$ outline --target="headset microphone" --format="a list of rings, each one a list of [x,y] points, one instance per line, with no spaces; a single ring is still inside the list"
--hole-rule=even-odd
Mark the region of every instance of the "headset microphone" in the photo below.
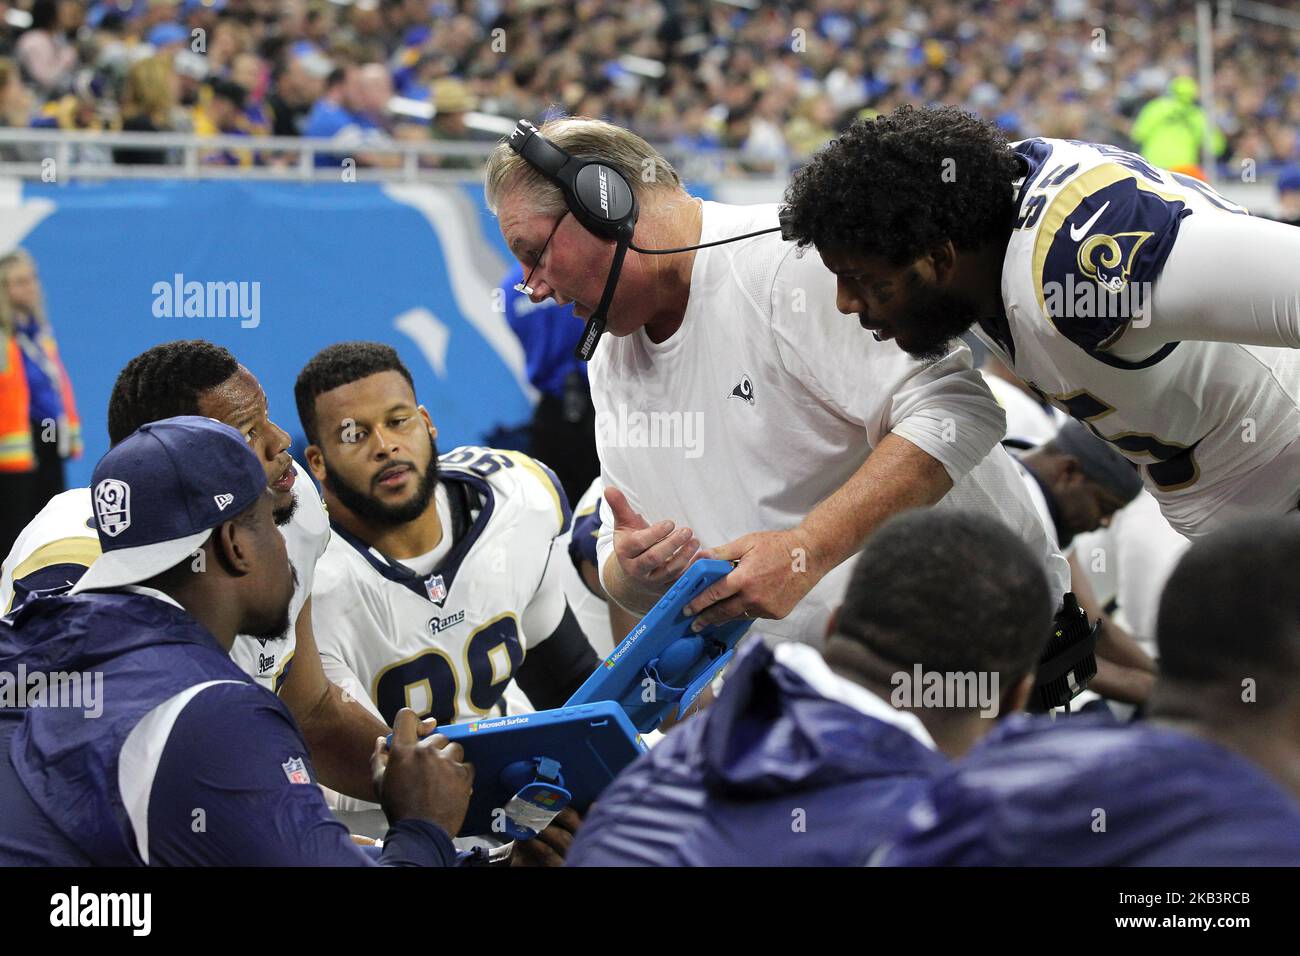
[[[606,326],[606,318],[628,249],[647,255],[675,254],[733,242],[785,229],[783,225],[720,240],[669,249],[644,249],[631,243],[640,208],[631,185],[619,170],[598,160],[573,156],[544,137],[531,122],[521,119],[507,141],[509,147],[561,190],[569,210],[584,228],[596,235],[616,242],[613,260],[599,304],[588,319],[574,356],[583,361],[589,361]],[[530,296],[535,291],[524,281],[515,286],[517,290]]]

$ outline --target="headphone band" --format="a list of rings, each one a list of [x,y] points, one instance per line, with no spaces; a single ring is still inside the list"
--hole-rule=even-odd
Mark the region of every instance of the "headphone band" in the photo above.
[[[616,242],[615,253],[599,305],[588,320],[575,354],[581,361],[589,361],[606,324],[606,317],[629,247],[640,254],[673,254],[728,243],[775,231],[784,231],[781,226],[720,240],[672,249],[643,249],[631,243],[639,213],[636,194],[626,176],[617,169],[599,160],[577,157],[550,141],[528,120],[521,118],[507,140],[509,148],[560,189],[570,212],[589,232]]]

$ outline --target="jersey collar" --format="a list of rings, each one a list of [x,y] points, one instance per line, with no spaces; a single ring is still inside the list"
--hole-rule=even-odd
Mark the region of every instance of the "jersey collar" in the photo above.
[[[457,570],[490,521],[494,509],[495,499],[491,486],[484,480],[467,474],[442,472],[438,481],[445,486],[452,514],[452,529],[447,529],[454,537],[453,546],[443,561],[426,576],[420,575],[405,565],[382,554],[332,520],[331,529],[351,546],[382,576],[430,601],[427,583],[436,576],[441,576],[446,592],[450,592]],[[479,512],[471,521],[472,500],[476,495],[479,500]]]

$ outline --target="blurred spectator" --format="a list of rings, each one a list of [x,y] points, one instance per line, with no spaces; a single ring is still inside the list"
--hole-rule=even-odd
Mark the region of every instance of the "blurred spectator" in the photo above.
[[[71,384],[59,355],[53,332],[47,317],[35,262],[26,251],[19,249],[0,258],[0,502],[0,553],[7,554],[20,531],[54,495],[64,491],[63,459],[80,456],[82,448],[80,429]]]
[[[0,127],[25,128],[31,123],[32,96],[21,81],[19,66],[12,58],[0,58]],[[0,150],[0,160],[11,162],[39,162],[46,152],[40,146],[1,145]]]
[[[773,647],[755,637],[738,656],[715,703],[677,728],[622,773],[603,793],[585,820],[567,859],[568,865],[861,866],[903,829],[910,809],[933,779],[997,725],[995,719],[1024,708],[1053,613],[1042,565],[1017,536],[987,515],[926,509],[895,516],[873,533],[857,560],[841,606],[831,620],[823,654],[808,644],[788,642]],[[935,680],[964,690],[921,694]]]
[[[325,94],[321,82],[332,69],[372,63],[402,97],[433,102],[438,81],[463,83],[475,109],[511,118],[565,112],[599,117],[694,154],[699,172],[714,172],[720,146],[744,152],[728,171],[779,174],[864,109],[885,113],[901,103],[948,102],[996,120],[1014,136],[1060,136],[1132,146],[1134,133],[1158,164],[1180,166],[1199,161],[1198,108],[1187,77],[1194,64],[1192,6],[1177,0],[1118,0],[1105,4],[1036,4],[1021,0],[934,0],[785,0],[748,7],[701,0],[582,0],[575,8],[552,3],[403,0],[104,0],[90,5],[83,24],[76,0],[41,0],[30,5],[38,24],[24,31],[0,22],[0,54],[19,45],[35,112],[66,93],[78,71],[89,69],[106,81],[100,115],[117,113],[130,63],[150,53],[174,56],[182,105],[198,106],[200,84],[216,77],[245,86],[249,121],[293,136]],[[1295,34],[1238,15],[1215,29],[1213,121],[1217,150],[1234,174],[1248,158],[1260,174],[1300,160],[1300,48]],[[424,129],[395,129],[391,116],[348,103],[387,135],[422,139]],[[367,124],[349,115],[338,128],[365,132]]]
[[[15,52],[25,74],[42,94],[63,93],[78,62],[78,52],[68,39],[68,32],[75,29],[80,20],[80,5],[62,0],[35,0],[31,8],[32,25],[17,42]]]
[[[448,142],[466,142],[473,138],[466,124],[466,117],[475,107],[474,98],[464,82],[447,78],[434,81],[432,89],[432,99],[435,112],[431,133],[431,139]],[[440,158],[437,165],[444,169],[473,169],[479,165],[480,159],[470,156]]]
[[[274,79],[274,91],[266,99],[266,110],[269,115],[272,136],[297,136],[302,134],[313,105],[320,99],[325,90],[325,81],[331,71],[329,61],[313,50],[302,55],[288,54],[284,65]]]
[[[529,381],[540,393],[532,421],[529,454],[546,463],[557,475],[570,501],[577,502],[600,471],[595,441],[595,414],[587,379],[587,365],[574,356],[585,322],[574,315],[573,304],[559,305],[549,299],[537,305],[515,288],[525,277],[521,266],[517,263],[501,285],[507,321],[523,346]]]
[[[401,156],[367,153],[365,146],[388,140],[388,103],[392,96],[392,85],[385,68],[377,62],[358,67],[350,66],[342,68],[331,75],[325,96],[316,104],[307,120],[304,133],[307,137],[332,139],[350,152],[343,154],[317,154],[316,167],[338,166],[345,158],[353,158],[359,167],[401,165]]]
[[[210,86],[210,93],[206,105],[198,107],[194,112],[194,133],[203,136],[249,136],[251,131],[245,112],[247,105],[247,93],[244,86],[229,80],[217,79]],[[205,152],[200,155],[200,161],[207,165],[249,166],[254,163],[252,150],[240,149],[236,150],[222,149]]]
[[[128,73],[122,100],[122,130],[134,132],[165,132],[175,130],[176,92],[177,83],[168,60],[156,55],[135,63]],[[121,148],[113,150],[115,162],[130,164],[161,164],[167,161],[166,149]]]
[[[1150,101],[1139,112],[1132,127],[1131,136],[1142,155],[1158,168],[1171,169],[1198,165],[1207,131],[1207,117],[1197,102],[1199,94],[1196,82],[1189,76],[1178,76],[1170,82],[1167,95]],[[1211,154],[1218,157],[1225,145],[1224,135],[1210,123]]]
[[[1275,219],[1292,225],[1300,226],[1300,167],[1292,166],[1282,171],[1278,178],[1277,184],[1279,204],[1279,211]]]

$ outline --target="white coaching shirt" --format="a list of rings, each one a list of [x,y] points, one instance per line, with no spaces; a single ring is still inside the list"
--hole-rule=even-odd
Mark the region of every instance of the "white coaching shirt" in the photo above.
[[[1042,558],[1057,598],[1069,587],[1069,570],[1025,496],[1013,463],[998,444],[1005,430],[1004,415],[971,363],[970,351],[964,344],[929,366],[908,357],[893,341],[877,342],[855,320],[836,311],[836,281],[813,249],[799,256],[795,246],[769,234],[696,252],[685,319],[675,335],[656,345],[642,329],[626,337],[604,336],[589,366],[603,481],[625,492],[632,507],[650,522],[667,519],[692,527],[704,548],[720,545],[750,532],[792,528],[855,473],[876,445],[889,433],[900,435],[942,463],[955,485],[939,506],[990,513],[1017,531]],[[831,571],[783,621],[761,621],[755,630],[785,638],[820,644],[830,612],[841,601],[852,560]],[[733,206],[704,202],[702,243],[776,225],[776,205]],[[612,551],[612,515],[604,504],[598,550],[601,570]]]
[[[7,612],[14,597],[14,582],[58,568],[61,578],[39,584],[40,588],[74,583],[101,553],[94,524],[90,488],[75,488],[55,496],[23,530],[6,560],[0,578],[0,608]],[[318,492],[307,473],[293,461],[296,476],[293,491],[298,503],[291,520],[280,529],[297,578],[288,614],[292,623],[284,639],[266,641],[238,634],[230,654],[235,663],[266,689],[278,693],[289,671],[296,647],[295,625],[312,589],[317,560],[325,551],[330,532],[327,516]]]

